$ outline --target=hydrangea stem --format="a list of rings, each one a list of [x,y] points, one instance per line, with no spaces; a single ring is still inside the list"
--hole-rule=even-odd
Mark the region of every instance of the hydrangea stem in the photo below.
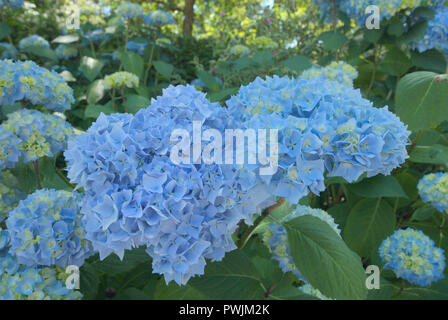
[[[144,79],[143,84],[146,85],[148,80],[150,69],[152,65],[152,62],[154,53],[156,37],[153,33],[152,37],[151,37],[153,42],[151,46],[150,57],[149,55],[148,65],[144,75]]]
[[[121,93],[123,104],[124,112],[127,113],[128,113],[127,102],[127,100],[124,92],[124,88],[121,88]]]
[[[34,168],[36,181],[37,187],[37,189],[42,189],[40,177],[39,170],[38,161],[36,160],[33,161],[33,166]]]
[[[282,205],[287,200],[284,198],[280,198],[277,203],[263,210],[261,215],[257,218],[252,226],[251,225],[242,236],[239,241],[238,246],[239,249],[243,248],[255,230],[262,221],[271,213],[276,209]]]

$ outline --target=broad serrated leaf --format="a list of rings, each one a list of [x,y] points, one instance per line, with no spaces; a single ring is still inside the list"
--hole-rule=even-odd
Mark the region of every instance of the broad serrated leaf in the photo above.
[[[138,265],[147,262],[151,260],[150,256],[146,252],[144,247],[140,247],[135,249],[126,251],[123,260],[120,260],[120,258],[114,254],[110,255],[102,261],[97,261],[91,265],[97,270],[109,274],[115,274],[125,272],[131,270]]]
[[[87,299],[88,300],[96,298],[98,292],[99,280],[96,270],[88,263],[84,263],[80,269],[80,290],[83,295],[83,299]]]
[[[321,33],[317,38],[317,39],[322,41],[323,42],[323,46],[327,49],[333,51],[340,49],[344,44],[347,40],[347,37],[343,34],[338,32],[330,31],[326,31],[328,32]]]
[[[79,69],[86,77],[89,81],[93,81],[99,74],[104,65],[104,62],[87,56],[83,56],[85,57],[82,57]]]
[[[360,196],[369,198],[390,197],[395,197],[408,198],[407,194],[405,193],[397,179],[392,176],[387,176],[379,175],[371,178],[365,179],[358,183],[347,186],[352,192]]]
[[[167,79],[169,80],[173,71],[174,67],[170,64],[160,60],[156,60],[158,61],[153,61],[154,68],[155,68],[157,72]]]
[[[65,44],[77,42],[79,40],[79,36],[77,35],[72,34],[68,35],[62,35],[57,37],[53,40],[51,41],[54,43],[58,43]]]
[[[133,94],[127,94],[126,97],[127,103],[127,107],[129,112],[134,114],[139,110],[143,108],[147,108],[150,104],[150,100],[142,96],[137,95]]]
[[[280,62],[279,65],[286,67],[296,72],[301,72],[307,69],[312,67],[312,62],[308,57],[300,55],[295,55],[297,56],[292,56]]]
[[[144,69],[144,62],[141,56],[135,53],[125,53],[123,52],[120,57],[120,60],[122,64],[125,71],[132,73],[136,75],[140,78],[141,80]]]
[[[99,79],[100,80],[96,80],[88,87],[87,92],[87,96],[86,96],[88,104],[91,105],[95,104],[103,98],[105,89],[104,87],[103,80]]]

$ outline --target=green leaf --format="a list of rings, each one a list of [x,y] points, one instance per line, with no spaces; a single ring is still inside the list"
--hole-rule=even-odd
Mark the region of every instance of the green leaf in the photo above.
[[[173,71],[174,67],[170,64],[160,60],[156,60],[158,61],[153,61],[153,64],[157,72],[167,79],[169,80]]]
[[[257,65],[255,61],[252,59],[248,57],[242,57],[233,61],[233,64],[232,69],[235,71],[239,71],[248,68],[254,67]]]
[[[106,105],[88,105],[85,110],[84,115],[85,118],[91,118],[96,119],[102,113],[108,115],[116,112],[111,109],[111,103],[107,103]]]
[[[409,74],[402,78],[398,84],[395,100],[396,108],[396,112],[403,122],[407,124],[412,131],[416,131],[422,129],[435,127],[443,121],[448,119],[448,75],[439,75],[432,72],[420,71]]]
[[[428,22],[426,21],[422,21],[412,26],[410,30],[398,39],[399,42],[403,44],[407,44],[415,40],[417,40],[423,37],[426,31],[428,26]]]
[[[104,62],[87,56],[83,56],[85,57],[82,57],[79,69],[86,77],[89,81],[93,81],[99,74],[104,65]]]
[[[41,179],[41,183],[43,188],[51,188],[61,190],[73,191],[71,187],[57,174],[56,169],[55,162],[55,158],[42,157],[44,158],[39,159],[39,170]]]
[[[380,70],[391,75],[396,76],[401,76],[407,72],[412,66],[411,60],[407,56],[403,51],[396,47],[392,47],[387,53],[384,59],[379,66]]]
[[[5,23],[1,22],[0,23],[0,40],[1,40],[6,37],[10,35],[12,31],[11,27]]]
[[[220,262],[207,263],[203,276],[193,278],[188,282],[191,286],[210,299],[227,299],[231,300],[250,299],[261,299],[265,292],[261,286],[261,282],[256,269],[251,260],[241,251],[234,251],[226,254],[225,258]]]
[[[412,220],[418,221],[422,221],[428,219],[433,215],[438,213],[438,210],[436,209],[432,206],[428,204],[415,210],[413,214],[412,215]]]
[[[439,73],[444,73],[447,69],[447,62],[444,54],[439,51],[435,49],[431,49],[421,53],[417,52],[411,52],[411,60],[414,65],[422,69],[429,71],[433,71]]]
[[[72,74],[70,71],[66,70],[65,70],[60,73],[60,74],[65,82],[75,82],[76,80],[76,79]]]
[[[239,88],[228,88],[218,92],[212,93],[207,94],[207,98],[212,102],[216,102],[220,101],[225,100],[231,96],[235,94],[239,91]]]
[[[347,37],[343,34],[338,32],[330,31],[329,31],[321,33],[318,37],[317,40],[321,40],[323,43],[324,48],[329,49],[327,50],[335,51],[341,48],[347,40]]]
[[[387,32],[389,35],[398,37],[402,35],[405,29],[403,24],[400,20],[396,20],[392,22],[388,25]]]
[[[432,9],[428,7],[419,7],[415,9],[413,13],[418,16],[426,19],[431,20],[433,19],[435,15],[435,11]]]
[[[307,69],[312,67],[312,62],[308,57],[300,55],[295,55],[297,56],[292,56],[283,61],[279,63],[280,65],[288,68],[296,72],[301,72]]]
[[[140,78],[141,80],[144,69],[144,62],[142,58],[142,57],[135,53],[126,53],[122,52],[120,59],[121,62],[125,71],[132,73],[136,75]]]
[[[68,35],[62,35],[57,37],[51,42],[56,43],[67,44],[76,42],[79,40],[79,36],[77,35],[72,34]]]
[[[129,112],[134,114],[139,110],[143,108],[147,108],[150,104],[150,100],[142,96],[137,95],[133,94],[127,94],[126,97],[127,105]]]
[[[263,51],[258,51],[252,58],[254,61],[263,67],[265,67],[269,66],[273,64],[273,55],[272,51],[268,50],[261,50]]]
[[[88,104],[92,105],[96,103],[102,99],[104,95],[104,88],[103,79],[98,79],[100,80],[96,80],[88,87],[87,92],[87,100]]]
[[[102,261],[97,261],[91,265],[97,270],[109,274],[116,274],[124,272],[131,270],[138,265],[147,262],[151,260],[150,256],[146,252],[144,247],[140,247],[132,250],[126,251],[123,260],[120,260],[120,258],[114,254],[110,255]]]
[[[419,287],[415,286],[411,287],[405,287],[401,293],[395,299],[404,300],[448,300],[448,279],[442,279],[428,287]]]
[[[416,163],[439,164],[443,165],[448,166],[448,147],[438,144],[434,144],[436,145],[428,146],[418,145],[413,148],[410,156],[409,161]]]
[[[120,293],[115,297],[114,296],[114,300],[151,300],[143,291],[136,288],[130,288],[126,289]]]
[[[162,281],[158,281],[154,297],[157,300],[207,300],[208,298],[197,290],[188,284],[181,286],[177,285],[173,280],[167,286],[164,280],[160,280]]]
[[[382,29],[368,29],[364,30],[364,39],[369,42],[373,44],[376,44],[381,38],[383,34],[384,30],[384,29],[380,28]]]
[[[377,175],[377,176],[371,178],[365,179],[358,183],[347,186],[350,190],[350,191],[360,196],[369,198],[390,197],[395,197],[408,198],[407,194],[406,194],[397,180],[397,179],[392,176]]]
[[[383,240],[393,233],[396,221],[396,217],[391,206],[384,199],[363,199],[354,206],[350,212],[343,233],[343,237],[349,247],[363,257],[367,257],[381,242]]]
[[[27,47],[26,52],[28,52],[37,56],[45,58],[54,62],[58,61],[57,55],[56,54],[53,50],[46,48],[38,46],[29,46],[31,47]]]
[[[212,74],[202,70],[199,70],[197,73],[200,80],[204,83],[205,87],[214,92],[218,91],[219,89],[219,85]]]
[[[365,283],[366,276],[360,258],[355,253],[351,251],[338,235],[327,223],[313,216],[304,216],[293,219],[284,224],[286,228],[291,252],[294,262],[299,271],[310,284],[321,291],[325,296],[338,299],[365,299],[367,294]]]
[[[87,299],[88,300],[96,298],[98,291],[99,283],[99,279],[95,269],[88,263],[84,263],[80,269],[80,290],[83,295],[83,299]]]
[[[333,206],[326,211],[333,217],[335,222],[339,227],[342,231],[345,227],[348,216],[351,210],[350,204],[347,202],[343,202],[345,203],[339,203]]]

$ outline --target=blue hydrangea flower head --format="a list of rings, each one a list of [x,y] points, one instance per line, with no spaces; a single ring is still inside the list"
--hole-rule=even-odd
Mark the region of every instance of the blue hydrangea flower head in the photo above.
[[[18,180],[11,172],[7,170],[0,171],[0,223],[2,223],[7,217],[11,209],[15,207],[19,201],[25,198],[25,194],[18,188]],[[0,251],[2,247],[0,243]]]
[[[40,105],[48,110],[60,112],[70,109],[72,103],[74,102],[73,91],[67,84],[60,75],[55,72],[40,67],[31,61],[20,61],[14,62],[11,60],[0,60],[0,105],[11,105],[16,102],[24,100],[34,105]]]
[[[230,52],[232,55],[239,56],[245,56],[249,54],[250,54],[251,51],[247,46],[238,44],[239,45],[233,45],[235,46],[231,47]]]
[[[268,226],[264,235],[264,240],[273,255],[273,259],[279,262],[279,265],[283,272],[293,272],[301,281],[307,281],[300,273],[295,265],[291,255],[287,237],[287,231],[281,224],[271,222]],[[326,212],[320,209],[313,209],[306,206],[298,205],[296,208],[282,218],[280,222],[286,222],[298,217],[309,215],[320,219],[325,222],[340,236],[340,231],[332,216],[331,216]]]
[[[428,286],[432,283],[444,278],[443,272],[445,268],[445,259],[443,250],[435,246],[434,241],[420,231],[409,228],[405,230],[398,230],[392,235],[383,241],[379,249],[379,254],[383,263],[385,264],[385,268],[393,271],[397,277],[407,280],[408,282],[422,286]]]
[[[206,87],[202,80],[198,78],[191,82],[191,86],[192,85],[199,88],[200,89],[205,90],[206,88]],[[218,85],[220,89],[223,87],[223,83],[221,79],[219,77],[215,76],[214,79],[215,81]]]
[[[421,52],[432,49],[437,49],[443,52],[448,55],[448,6],[442,6],[437,8],[436,13],[434,18],[428,22],[428,26],[425,33],[422,38],[415,41],[411,43],[411,47]]]
[[[417,186],[421,199],[425,202],[429,203],[438,210],[443,213],[445,212],[448,213],[448,173],[438,172],[436,173],[431,173],[424,176],[419,182]]]
[[[132,52],[138,53],[139,55],[143,55],[144,53],[145,47],[149,44],[146,42],[142,43],[140,42],[128,41],[126,49]]]
[[[69,59],[77,57],[78,53],[78,51],[75,47],[67,45],[62,44],[58,46],[57,46],[55,50],[55,52],[58,58],[64,60],[69,60]]]
[[[1,42],[0,45],[0,50],[2,50],[2,54],[0,57],[0,59],[14,59],[17,57],[18,53],[17,49],[12,45],[8,43],[4,42]]]
[[[63,267],[70,265],[81,266],[86,258],[92,254],[90,243],[84,239],[84,232],[81,222],[78,203],[81,199],[80,194],[59,190],[43,189],[36,191],[23,200],[10,212],[6,222],[10,238],[10,253],[16,256],[20,264],[29,265],[43,265],[48,266],[57,265]]]
[[[0,8],[4,7],[8,7],[18,9],[22,7],[24,3],[24,0],[0,0]]]
[[[328,66],[324,67],[312,67],[301,74],[300,78],[307,80],[314,77],[319,78],[324,78],[329,80],[336,81],[344,85],[352,87],[353,85],[353,81],[358,77],[358,73],[356,69],[352,66],[347,63],[342,61],[332,62]]]
[[[241,177],[240,169],[232,165],[173,163],[169,155],[175,142],[170,140],[173,129],[183,129],[191,135],[193,120],[201,122],[203,130],[210,128],[221,131],[226,127],[226,110],[215,103],[210,103],[203,93],[190,86],[171,86],[163,90],[163,95],[152,100],[150,107],[141,110],[134,116],[127,114],[101,115],[87,132],[70,141],[65,156],[68,163],[68,178],[86,191],[82,206],[83,221],[87,232],[86,238],[90,240],[102,259],[113,252],[122,257],[125,250],[140,246],[146,246],[148,254],[153,258],[153,272],[164,275],[166,282],[174,281],[183,285],[193,276],[203,274],[206,260],[221,260],[227,252],[236,248],[231,236],[241,219],[252,220],[252,215],[264,208],[263,201],[272,197],[269,193],[261,191],[250,193],[251,181],[245,176]]]
[[[379,174],[388,175],[395,168],[401,165],[407,157],[406,147],[410,133],[402,122],[392,113],[388,111],[387,107],[380,109],[373,107],[372,103],[362,97],[360,91],[346,85],[322,77],[305,79],[273,76],[265,79],[258,78],[247,86],[241,87],[239,93],[226,102],[235,127],[240,128],[278,129],[279,169],[276,174],[267,178],[257,177],[268,185],[274,195],[287,198],[288,202],[296,204],[304,196],[311,192],[318,194],[325,189],[324,180],[325,175],[332,177],[342,177],[349,182],[354,182],[365,172],[369,177]]]
[[[116,13],[119,17],[120,18],[125,19],[129,19],[138,17],[142,17],[144,14],[144,12],[140,5],[138,4],[126,1],[126,2],[121,3],[119,7],[116,9]]]
[[[40,47],[48,49],[50,48],[50,46],[49,42],[42,37],[38,35],[32,35],[27,37],[26,37],[19,41],[19,47],[21,51],[28,53],[28,48],[33,47]]]
[[[13,134],[16,138],[16,145],[24,162],[33,161],[45,156],[52,157],[58,152],[66,148],[68,139],[74,135],[74,129],[68,122],[56,115],[42,113],[36,110],[22,109],[16,112],[8,114],[8,119],[0,125],[2,129]],[[14,160],[16,159],[14,150]]]
[[[155,10],[144,17],[144,23],[148,25],[151,25],[162,26],[174,23],[174,20],[171,14],[165,11],[161,10]]]
[[[21,141],[15,134],[10,131],[6,130],[3,126],[0,126],[0,170],[3,170],[5,168],[13,168],[20,157],[21,152],[18,146]]]
[[[108,35],[101,29],[95,29],[85,33],[84,36],[86,38],[94,43],[99,43],[108,39]],[[84,41],[85,44],[89,42]]]

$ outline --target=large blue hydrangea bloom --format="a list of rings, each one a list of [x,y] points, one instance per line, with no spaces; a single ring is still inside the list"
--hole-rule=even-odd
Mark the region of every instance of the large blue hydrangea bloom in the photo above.
[[[132,52],[138,53],[139,55],[143,55],[145,49],[148,44],[148,42],[146,42],[140,43],[142,42],[129,41],[126,46],[127,50],[131,51]]]
[[[272,253],[274,260],[278,261],[279,265],[283,272],[291,272],[297,276],[301,280],[306,282],[306,279],[301,275],[294,262],[290,251],[287,236],[287,232],[284,226],[276,222],[273,222],[268,225],[263,237],[266,244]],[[337,224],[335,223],[333,218],[326,212],[320,209],[315,209],[305,206],[299,205],[293,210],[278,221],[284,223],[299,217],[309,215],[318,218],[326,223],[339,235],[341,234]]]
[[[348,63],[340,61],[330,63],[328,66],[322,67],[318,67],[314,66],[304,71],[301,75],[301,79],[322,78],[335,81],[347,86],[353,87],[353,81],[358,77],[358,73],[356,69]]]
[[[27,266],[19,264],[16,257],[10,253],[10,245],[9,247],[10,238],[9,231],[0,229],[0,300],[78,300],[82,298],[82,294],[78,291],[67,289],[65,282],[67,275],[64,269],[59,267],[51,267]]]
[[[55,52],[58,58],[60,59],[67,60],[73,58],[74,58],[78,55],[78,51],[76,47],[62,44],[57,47],[56,46]]]
[[[11,105],[19,101],[25,100],[34,105],[40,105],[48,110],[60,112],[70,109],[72,103],[74,102],[73,91],[67,84],[60,75],[55,72],[40,67],[31,61],[24,61],[0,60],[0,105]]]
[[[0,162],[0,164],[11,168],[17,159],[17,150],[10,148],[17,147],[24,162],[33,161],[45,156],[52,157],[59,151],[65,150],[68,140],[74,133],[73,127],[63,119],[55,115],[42,113],[36,110],[22,109],[8,115],[8,120],[2,123],[0,127],[0,137],[5,137],[7,141],[0,140],[0,151],[2,146],[8,146],[9,143],[15,142],[14,146],[3,147],[2,158],[6,153],[6,162]],[[13,135],[1,135],[5,131]]]
[[[435,17],[428,22],[428,27],[425,33],[422,38],[411,43],[411,47],[416,49],[421,52],[434,48],[440,50],[446,54],[448,54],[448,6],[443,6],[438,8],[437,8]]]
[[[226,110],[218,105],[210,103],[202,93],[190,86],[171,86],[163,91],[163,95],[152,101],[151,106],[141,110],[134,116],[127,114],[101,115],[88,131],[70,142],[65,155],[68,165],[68,177],[87,192],[82,205],[83,221],[86,227],[87,236],[102,259],[111,253],[123,256],[125,250],[144,245],[153,259],[153,271],[165,275],[166,282],[173,280],[179,284],[185,284],[192,276],[203,274],[206,259],[221,260],[225,253],[236,248],[231,236],[241,218],[252,223],[252,216],[266,206],[273,203],[272,196],[265,190],[253,188],[253,179],[249,173],[232,165],[206,164],[174,164],[170,159],[170,150],[174,143],[170,139],[172,129],[183,129],[192,134],[192,120],[200,121],[203,130],[209,128],[222,132],[227,126]]]
[[[155,10],[144,17],[144,23],[148,25],[153,25],[162,26],[174,23],[174,20],[171,14],[165,11],[161,10]]]
[[[14,59],[17,57],[18,53],[17,49],[12,45],[8,43],[4,42],[1,42],[0,45],[0,49],[2,50],[2,54],[0,57],[0,59]]]
[[[23,200],[10,212],[6,222],[10,238],[10,253],[16,256],[20,264],[29,265],[43,265],[48,266],[57,265],[63,267],[70,265],[81,266],[86,258],[92,254],[90,243],[84,239],[84,233],[79,213],[79,203],[81,199],[80,194],[59,190],[43,189],[36,191]]]
[[[116,10],[116,14],[122,19],[129,19],[137,17],[142,17],[144,14],[144,12],[140,5],[132,2],[127,1],[122,3],[121,3],[119,7]]]
[[[21,51],[25,52],[29,52],[28,48],[35,47],[39,47],[47,49],[51,48],[49,42],[42,37],[38,35],[32,35],[26,37],[19,41],[19,47]]]
[[[419,182],[417,186],[421,199],[425,202],[429,203],[442,213],[448,213],[448,173],[440,172],[435,173],[431,173],[424,176]]]
[[[410,133],[399,119],[385,107],[381,109],[374,108],[371,102],[362,98],[360,91],[333,81],[322,78],[296,79],[275,76],[264,79],[258,78],[247,86],[241,87],[239,93],[226,102],[236,127],[259,129],[279,129],[279,170],[272,176],[259,176],[259,181],[268,185],[274,195],[284,197],[291,203],[297,203],[304,196],[311,192],[318,194],[325,189],[324,180],[325,175],[332,177],[342,177],[349,182],[355,182],[364,172],[369,177],[379,174],[388,175],[395,168],[401,165],[407,157],[406,145]]]
[[[379,253],[382,260],[385,265],[385,269],[392,270],[398,278],[404,279],[413,284],[424,286],[428,286],[432,283],[444,278],[443,272],[445,268],[445,259],[443,250],[435,246],[434,241],[419,230],[409,228],[405,230],[398,230],[392,235],[383,241],[379,249]]]

